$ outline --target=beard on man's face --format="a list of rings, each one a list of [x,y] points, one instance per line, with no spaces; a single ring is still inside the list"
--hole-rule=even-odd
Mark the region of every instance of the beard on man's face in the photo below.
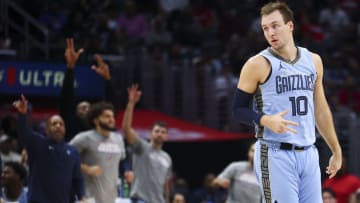
[[[152,139],[154,143],[159,144],[163,144],[164,143],[164,139],[160,136],[154,136]]]
[[[110,124],[108,124],[99,120],[99,122],[98,123],[100,128],[104,130],[113,131],[117,130],[116,129],[115,126],[110,126]]]
[[[58,142],[60,142],[64,139],[65,133],[58,131],[52,131],[51,133],[50,131],[48,137]]]

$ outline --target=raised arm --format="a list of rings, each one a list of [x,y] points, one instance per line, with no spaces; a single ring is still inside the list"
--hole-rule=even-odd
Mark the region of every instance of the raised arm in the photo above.
[[[75,92],[74,81],[75,81],[74,72],[75,67],[79,57],[84,50],[85,49],[80,49],[77,51],[75,51],[74,44],[74,40],[71,38],[66,38],[66,49],[64,54],[66,62],[66,70],[64,79],[63,83],[59,97],[60,109],[60,114],[63,118],[66,126],[67,126],[66,138],[64,139],[69,140],[74,134],[73,129],[76,129],[72,126],[75,124],[74,120],[76,116]]]
[[[138,84],[133,84],[132,86],[128,88],[128,103],[123,116],[122,127],[124,132],[125,138],[130,145],[135,144],[137,140],[137,135],[135,131],[132,127],[132,123],[133,113],[136,103],[140,100],[141,96],[141,91],[138,90]]]
[[[94,65],[90,68],[93,70],[105,80],[105,95],[104,100],[116,106],[115,96],[114,91],[113,85],[111,79],[111,74],[110,69],[108,64],[104,62],[102,58],[99,54],[95,54],[95,58],[97,65]]]
[[[14,102],[13,101],[13,106],[15,107],[19,114],[18,113],[17,126],[17,132],[19,136],[20,142],[26,147],[29,152],[30,153],[37,143],[41,138],[41,137],[35,134],[31,129],[28,124],[27,120],[28,102],[25,96],[21,94],[21,99]]]
[[[84,50],[82,48],[77,51],[75,51],[74,44],[74,40],[71,38],[67,38],[66,41],[66,48],[64,56],[65,56],[66,63],[66,67],[67,67],[61,91],[60,98],[61,102],[64,102],[64,104],[73,104],[75,95],[74,94],[74,70],[79,57]],[[75,106],[73,106],[73,107],[75,111]]]
[[[73,69],[74,69],[77,62],[82,52],[83,54],[84,50],[83,48],[82,48],[76,51],[75,52],[75,47],[73,38],[67,38],[66,41],[66,47],[65,54],[64,54],[67,65],[68,68]]]
[[[329,162],[329,165],[326,170],[326,173],[330,175],[330,178],[334,177],[339,169],[341,168],[342,158],[342,151],[339,143],[337,137],[334,126],[332,115],[326,99],[323,87],[323,66],[322,61],[319,55],[313,53],[313,59],[316,67],[317,73],[317,79],[315,83],[314,94],[315,115],[316,125],[318,130],[324,139],[331,150],[332,151],[332,155]]]

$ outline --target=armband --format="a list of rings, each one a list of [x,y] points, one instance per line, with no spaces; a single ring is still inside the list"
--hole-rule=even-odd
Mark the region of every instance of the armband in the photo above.
[[[242,123],[249,125],[253,125],[255,124],[260,125],[260,121],[261,117],[265,114],[261,113],[258,113],[249,108],[251,108],[251,103],[253,99],[253,94],[250,94],[244,91],[237,88],[234,95],[232,108],[233,112],[233,116],[234,116],[236,120],[240,121]]]

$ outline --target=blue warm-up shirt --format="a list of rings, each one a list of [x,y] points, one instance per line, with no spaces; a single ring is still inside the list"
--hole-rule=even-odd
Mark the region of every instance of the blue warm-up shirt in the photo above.
[[[58,143],[53,140],[31,130],[28,125],[26,119],[26,115],[20,114],[19,113],[17,127],[20,141],[26,148],[28,155],[29,172],[28,189],[29,187],[28,196],[29,202],[44,203],[70,203],[72,187],[74,189],[78,198],[81,199],[84,194],[84,184],[80,169],[80,160],[78,151],[73,147],[64,142]]]

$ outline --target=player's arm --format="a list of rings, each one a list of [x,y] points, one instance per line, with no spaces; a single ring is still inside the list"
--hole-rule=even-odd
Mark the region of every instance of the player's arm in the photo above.
[[[84,198],[85,190],[84,182],[83,177],[81,173],[81,163],[79,154],[78,154],[77,150],[74,150],[74,152],[72,156],[74,156],[75,162],[73,169],[72,177],[73,177],[72,183],[72,187],[75,189],[76,195],[79,200],[81,200]]]
[[[88,148],[87,142],[87,138],[85,134],[79,133],[81,134],[77,134],[69,143],[71,145],[75,147],[79,153],[79,154],[86,153],[86,151]],[[83,173],[88,175],[94,177],[100,176],[102,174],[102,170],[99,166],[95,165],[89,165],[85,163],[81,163],[80,166],[80,168]]]
[[[214,179],[212,183],[213,188],[214,187],[218,187],[225,188],[225,189],[229,188],[231,183],[229,179],[225,178],[222,178],[218,177]]]
[[[172,169],[172,161],[170,157],[171,166],[168,169],[166,179],[163,185],[164,191],[164,198],[166,203],[170,203],[170,199],[171,187],[171,174],[173,170]]]
[[[66,63],[66,69],[64,78],[59,96],[59,106],[60,114],[64,120],[67,130],[66,136],[66,140],[71,139],[74,135],[71,133],[75,133],[71,130],[75,128],[74,123],[74,119],[76,116],[75,90],[74,82],[75,80],[75,67],[78,60],[81,54],[83,53],[84,49],[80,49],[76,51],[73,38],[66,38],[66,47],[65,51],[64,56]]]
[[[37,133],[33,132],[29,125],[27,120],[28,106],[28,101],[24,95],[21,95],[21,99],[14,102],[13,101],[13,106],[15,107],[18,112],[18,117],[17,122],[16,129],[18,133],[21,144],[23,144],[30,154],[41,144],[41,140],[43,140],[43,136],[38,135]]]
[[[166,180],[163,186],[164,188],[164,196],[165,202],[170,203],[170,180],[168,180],[170,179]]]
[[[342,153],[340,145],[338,141],[334,126],[332,115],[325,96],[323,85],[323,65],[320,56],[316,54],[313,54],[313,58],[315,65],[317,73],[317,78],[315,82],[314,93],[315,117],[316,124],[317,128],[321,135],[324,139],[331,150],[333,154],[330,159],[329,165],[327,168],[327,172],[330,176],[331,179],[341,167],[342,159]]]
[[[104,88],[105,86],[104,92],[105,90],[105,95],[104,100],[114,105],[115,107],[115,93],[111,79],[111,74],[109,65],[107,64],[99,54],[95,54],[96,65],[91,66],[92,71],[93,70],[104,79],[105,83]]]
[[[75,104],[74,75],[74,70],[77,62],[81,54],[84,50],[82,48],[76,51],[74,47],[75,47],[73,38],[67,38],[66,41],[66,47],[64,55],[66,63],[66,70],[64,79],[60,93],[60,109],[61,115],[65,118],[63,119],[68,119],[63,114],[75,112]]]
[[[233,104],[233,114],[236,119],[241,122],[250,125],[256,124],[260,124],[260,120],[263,115],[255,112],[250,108],[254,93],[255,93],[258,85],[262,80],[264,74],[263,69],[264,65],[269,66],[266,62],[262,56],[254,56],[247,61],[242,68],[239,79],[237,88],[235,92]]]
[[[137,139],[137,135],[135,131],[132,127],[132,122],[134,109],[136,104],[140,99],[141,95],[141,91],[138,90],[138,86],[137,84],[133,84],[132,86],[128,88],[128,103],[125,110],[123,117],[122,123],[122,127],[124,132],[125,138],[127,140],[128,144],[132,145],[136,143]]]
[[[93,165],[91,166],[84,163],[81,163],[81,170],[83,173],[93,177],[97,177],[101,175],[102,174],[102,170],[100,166],[96,165]]]
[[[236,120],[237,120],[248,125],[252,125],[255,124],[267,127],[273,131],[277,133],[282,133],[288,131],[290,131],[296,134],[296,130],[288,127],[288,125],[298,125],[297,123],[287,120],[283,119],[283,116],[287,114],[288,110],[283,111],[273,115],[266,115],[261,112],[256,112],[251,109],[250,108],[254,93],[255,93],[259,84],[265,82],[271,71],[271,65],[263,56],[257,55],[248,60],[244,65],[241,72],[237,88],[235,94],[233,104],[233,114]]]
[[[212,185],[214,187],[219,187],[224,188],[226,189],[230,187],[231,183],[231,179],[233,179],[236,175],[236,173],[237,167],[235,163],[231,163],[213,180]]]

